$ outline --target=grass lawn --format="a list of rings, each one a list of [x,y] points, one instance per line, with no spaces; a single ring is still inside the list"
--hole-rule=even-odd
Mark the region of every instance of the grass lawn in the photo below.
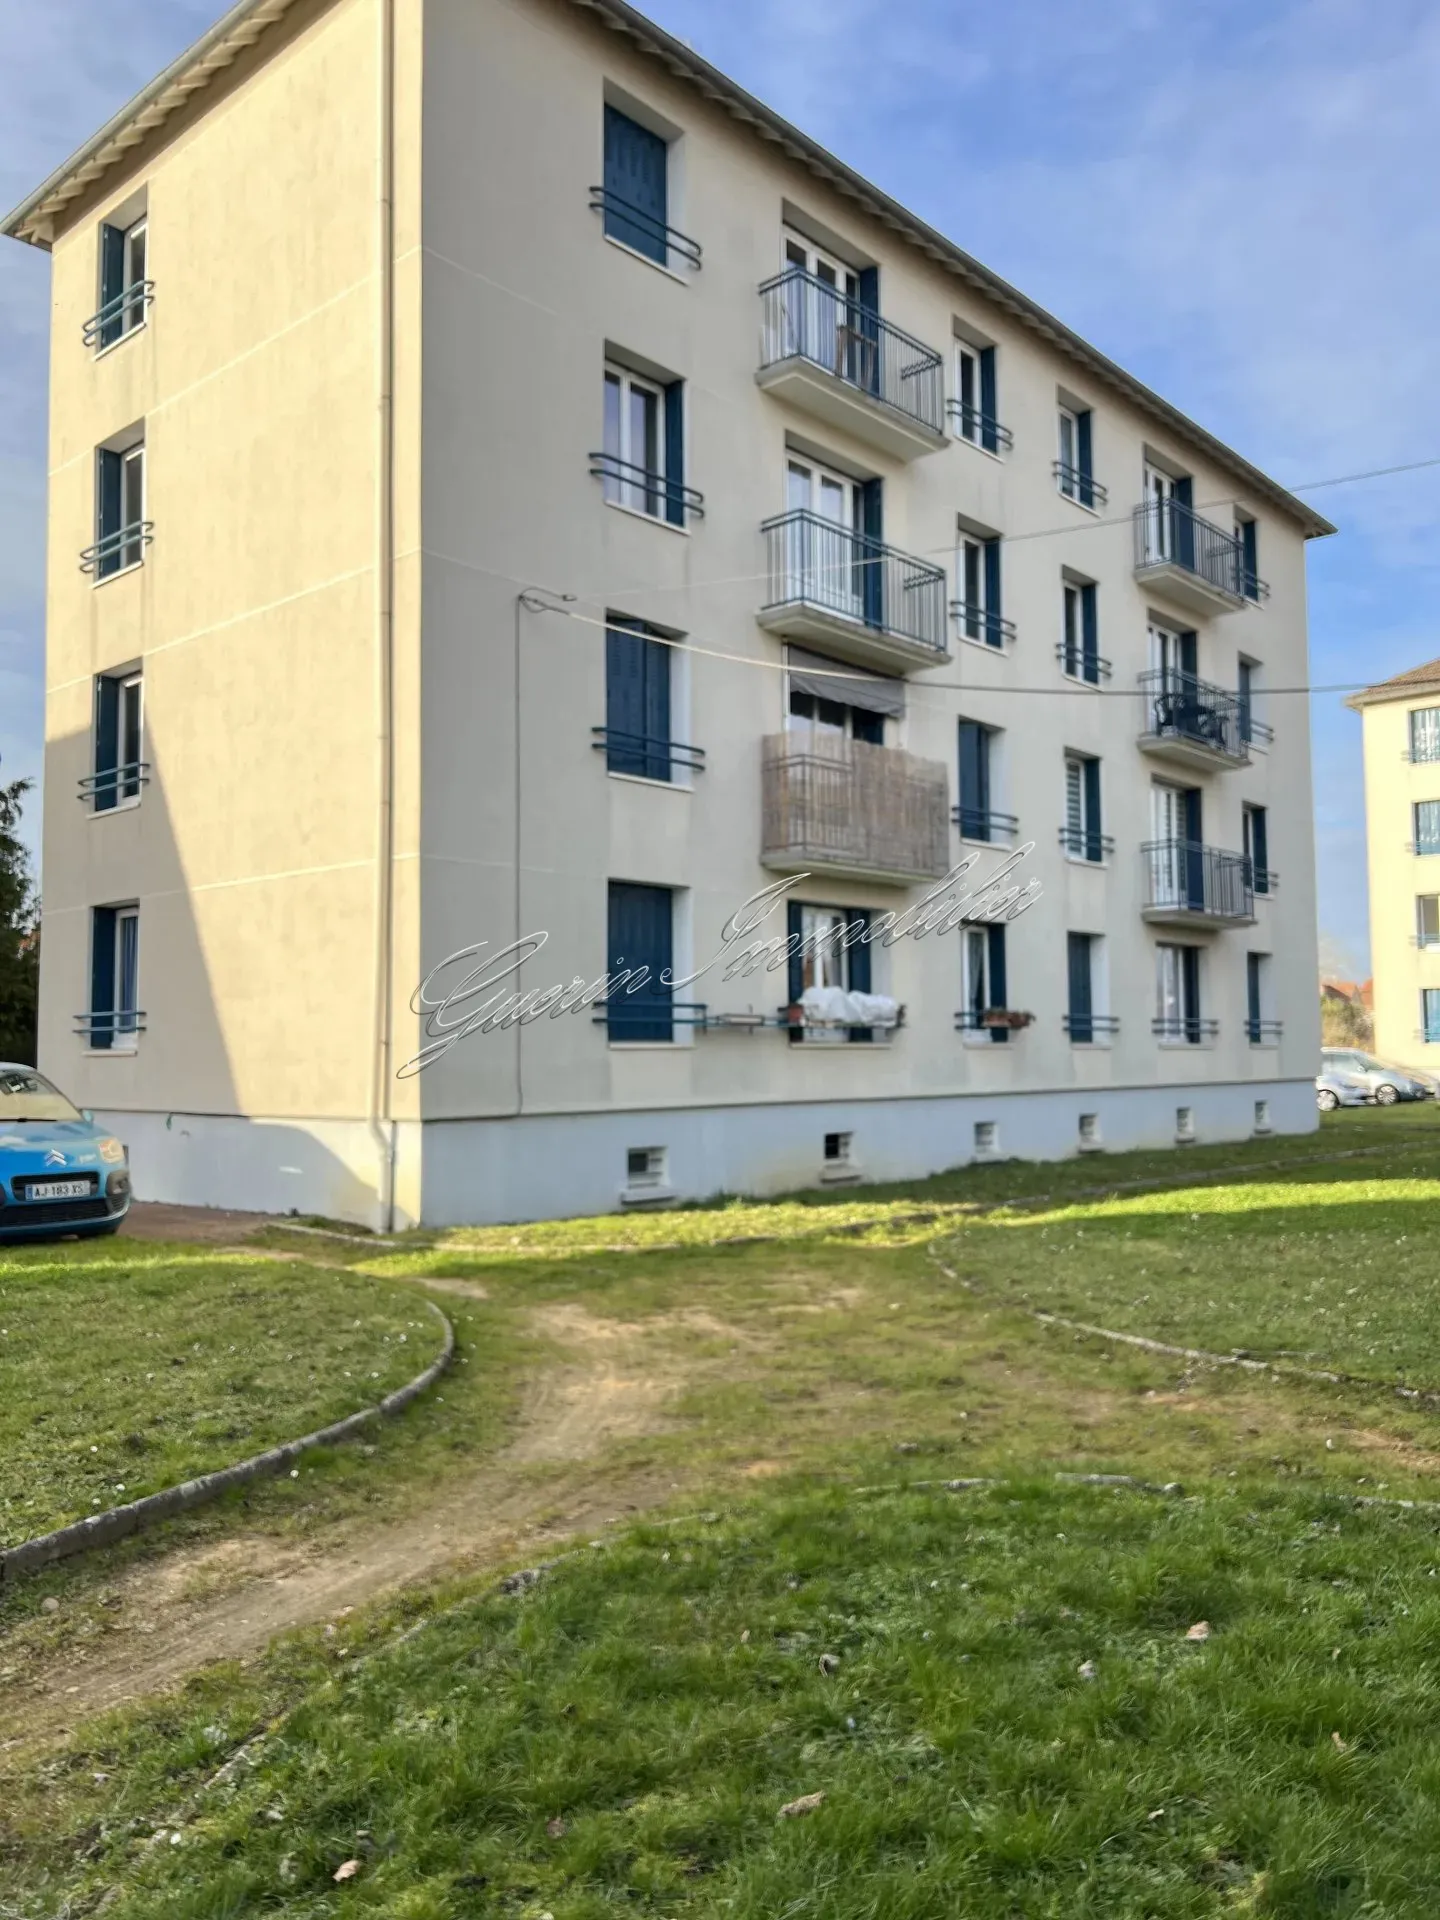
[[[351,1276],[286,1262],[221,1257],[121,1241],[0,1250],[0,1545],[10,1545],[294,1438],[371,1404],[422,1370],[440,1348],[440,1328],[411,1289],[362,1275]]]

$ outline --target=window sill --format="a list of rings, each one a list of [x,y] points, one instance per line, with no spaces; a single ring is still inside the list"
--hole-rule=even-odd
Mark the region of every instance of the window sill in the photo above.
[[[670,521],[662,515],[649,513],[616,500],[606,499],[602,502],[607,508],[644,523],[686,538],[690,537],[690,530],[688,526]]]
[[[1004,1051],[1008,1053],[1013,1050],[1010,1040],[998,1041],[990,1038],[990,1030],[962,1032],[962,1045],[968,1048],[981,1049],[988,1051]],[[1008,1033],[1013,1029],[999,1029]]]
[[[677,1199],[676,1191],[670,1186],[623,1188],[618,1195],[620,1206],[628,1208],[637,1208],[670,1205]]]
[[[1159,1049],[1169,1052],[1196,1054],[1206,1053],[1214,1050],[1214,1041],[1210,1039],[1192,1042],[1181,1039],[1172,1039],[1156,1036],[1155,1043]]]
[[[616,781],[669,792],[690,795],[694,792],[693,786],[687,783],[661,780],[646,776],[638,776],[607,769],[607,778]]]
[[[1062,668],[1062,676],[1068,683],[1091,692],[1101,692],[1099,679],[1091,680],[1080,674],[1072,673]]]
[[[642,1053],[652,1052],[669,1053],[690,1048],[693,1043],[688,1040],[672,1040],[666,1041],[626,1041],[608,1040],[607,1045],[609,1052]]]
[[[1100,871],[1108,871],[1111,865],[1110,859],[1102,857],[1098,860],[1091,860],[1082,855],[1066,852],[1063,857],[1068,866],[1089,870]]]
[[[92,591],[108,586],[117,580],[134,574],[142,570],[145,564],[143,558],[102,576],[95,577],[91,582]]]
[[[640,262],[683,286],[689,286],[691,278],[666,264],[661,262],[609,234],[601,234],[605,243],[631,258]]]
[[[1250,1040],[1249,1045],[1252,1052],[1257,1051],[1273,1052],[1278,1051],[1280,1043],[1278,1039]]]
[[[852,1163],[827,1163],[821,1170],[818,1177],[821,1184],[830,1185],[856,1184],[862,1180],[862,1171]]]
[[[90,807],[89,811],[91,819],[103,819],[117,814],[136,810],[142,802],[139,795],[116,801],[113,805],[103,808]]]
[[[137,335],[147,329],[148,317],[137,322],[126,330],[115,340],[95,351],[93,361],[97,363],[113,354]]]
[[[962,846],[971,846],[983,850],[1005,853],[1013,852],[1018,843],[1018,831],[1015,838],[994,838],[980,839],[961,833],[960,838]]]
[[[1058,496],[1080,510],[1098,519],[1101,515],[1101,509],[1097,506],[1087,505],[1074,495],[1066,492],[1058,483],[1056,489]]]
[[[1071,1039],[1069,1043],[1073,1051],[1086,1052],[1110,1052],[1113,1044],[1110,1038],[1085,1041]]]
[[[1005,464],[1005,453],[999,449],[993,450],[985,447],[979,442],[971,439],[962,433],[952,433],[951,438],[954,444],[968,448],[999,464]]]
[[[116,1058],[133,1059],[138,1055],[138,1047],[115,1046],[105,1049],[88,1047],[84,1049],[85,1057],[97,1059],[112,1059]]]
[[[957,636],[963,643],[979,650],[993,657],[1008,658],[1013,651],[1014,642],[996,645],[977,636],[969,635],[962,630],[957,632]]]

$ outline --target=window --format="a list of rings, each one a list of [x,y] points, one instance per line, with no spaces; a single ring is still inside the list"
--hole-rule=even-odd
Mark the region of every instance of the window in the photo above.
[[[92,911],[91,944],[91,994],[87,1026],[90,1047],[102,1051],[134,1051],[144,1021],[138,1005],[138,906],[98,907]]]
[[[957,578],[962,594],[955,607],[964,636],[996,648],[1003,647],[1007,638],[1013,636],[1013,629],[1002,617],[1000,539],[964,534],[957,544]]]
[[[1195,571],[1195,524],[1192,511],[1193,487],[1189,477],[1177,477],[1152,464],[1147,464],[1144,477],[1143,532],[1143,564],[1151,566],[1168,562]]]
[[[1147,907],[1182,907],[1202,912],[1207,904],[1207,869],[1203,839],[1202,808],[1203,794],[1200,788],[1181,788],[1156,780],[1151,787],[1151,839],[1144,848],[1148,882]]]
[[[96,543],[82,558],[82,567],[101,580],[140,563],[149,537],[149,525],[146,520],[145,451],[143,441],[122,451],[104,446],[97,451],[96,490]]]
[[[963,718],[959,723],[959,801],[955,816],[962,838],[984,842],[1007,841],[1017,826],[1016,817],[995,811],[992,804],[996,782],[996,743],[1000,730]]]
[[[1254,739],[1254,663],[1242,657],[1237,664],[1237,716],[1240,740],[1249,745]]]
[[[671,647],[651,635],[644,622],[607,614],[606,655],[606,722],[604,732],[607,771],[668,782],[672,780]]]
[[[1413,763],[1440,760],[1440,708],[1414,709],[1409,713],[1409,757]]]
[[[1424,1041],[1428,1044],[1440,1044],[1440,989],[1426,988],[1421,991],[1422,1015],[1422,1032]]]
[[[904,680],[879,674],[793,646],[787,649],[786,729],[796,750],[835,757],[844,753],[843,742],[852,740],[875,746],[885,745],[887,718],[900,719],[906,709]]]
[[[1198,1044],[1210,1023],[1202,1021],[1200,1009],[1200,956],[1198,947],[1160,943],[1157,947],[1157,1013],[1152,1027],[1161,1041]]]
[[[1246,599],[1258,603],[1261,598],[1261,585],[1258,573],[1258,524],[1252,517],[1238,516],[1235,523],[1235,531],[1240,567],[1240,591]]]
[[[785,570],[785,601],[804,601],[875,627],[883,627],[885,618],[885,573],[882,548],[883,496],[879,479],[861,482],[808,460],[792,458],[786,463]]]
[[[805,992],[819,988],[866,994],[872,992],[872,952],[865,939],[871,920],[867,910],[802,903],[791,899],[787,904],[787,933],[790,944],[787,986],[790,1006],[799,1005]],[[791,1043],[827,1044],[868,1043],[874,1039],[874,1029],[842,1025],[824,1026],[791,1025]]]
[[[1268,895],[1273,889],[1273,876],[1268,869],[1268,816],[1266,807],[1246,804],[1242,810],[1243,847],[1246,883],[1255,894]]]
[[[663,385],[618,366],[607,366],[604,377],[604,447],[593,468],[602,477],[605,500],[678,526],[684,525],[687,511],[699,511],[697,494],[683,485],[684,459],[683,381]]]
[[[151,288],[146,276],[147,246],[147,222],[143,217],[124,227],[104,223],[100,230],[100,309],[86,331],[86,342],[101,352],[144,324]]]
[[[1054,470],[1061,495],[1087,508],[1105,504],[1107,493],[1093,478],[1093,414],[1091,410],[1061,405],[1058,414],[1059,454]]]
[[[986,1013],[1006,1010],[1007,1004],[1006,951],[1004,924],[965,927],[962,931],[962,986],[963,1006],[960,1024],[963,1030],[986,1036],[991,1042],[1004,1043],[1010,1039],[1010,1028],[1004,1024],[986,1024]]]
[[[1065,759],[1065,823],[1061,831],[1062,844],[1069,858],[1093,862],[1102,861],[1112,844],[1101,831],[1100,764],[1098,758],[1068,754]]]
[[[1417,946],[1424,947],[1440,945],[1440,896],[1428,895],[1416,897]]]
[[[827,745],[853,739],[877,746],[884,745],[884,716],[791,688],[786,728],[798,743],[823,754]]]
[[[1246,986],[1247,1000],[1246,1023],[1247,1037],[1253,1046],[1279,1038],[1279,1023],[1272,1018],[1271,959],[1269,955],[1251,952],[1246,954]]]
[[[1095,583],[1067,583],[1063,587],[1063,633],[1061,657],[1064,674],[1097,685],[1102,674],[1098,647],[1097,595]]]
[[[143,759],[143,702],[142,677],[139,671],[127,674],[97,676],[95,683],[93,751],[93,774],[80,785],[89,796],[97,813],[136,802],[149,771]]]
[[[662,1187],[665,1183],[667,1155],[664,1147],[627,1148],[626,1161],[626,1187],[630,1190]]]
[[[999,424],[997,416],[996,351],[993,345],[978,346],[958,341],[955,350],[955,377],[956,399],[951,409],[957,437],[994,454],[1014,444],[1011,434]]]
[[[823,1147],[823,1157],[825,1162],[830,1164],[850,1162],[853,1136],[850,1132],[833,1132],[824,1134]]]
[[[1068,1004],[1066,1026],[1072,1044],[1093,1044],[1098,1033],[1109,1033],[1113,1024],[1106,1018],[1097,1019],[1096,960],[1099,937],[1091,934],[1068,932],[1067,939]]]
[[[875,394],[881,387],[878,268],[856,270],[794,231],[786,229],[783,238],[784,269],[778,286],[779,308],[766,307],[765,363],[798,355],[846,382]]]
[[[604,110],[604,182],[603,227],[607,236],[662,265],[668,264],[668,196],[669,142],[608,103]]]
[[[608,972],[613,982],[627,973],[636,976],[632,992],[622,977],[608,992],[606,1003],[608,1038],[614,1041],[672,1041],[674,1036],[673,979],[673,894],[670,888],[611,881],[608,892]]]
[[[1413,804],[1413,848],[1416,854],[1427,855],[1440,854],[1440,801],[1424,801]]]

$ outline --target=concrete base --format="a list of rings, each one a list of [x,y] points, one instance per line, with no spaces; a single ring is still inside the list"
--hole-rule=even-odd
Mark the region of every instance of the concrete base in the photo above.
[[[1080,1116],[1096,1116],[1086,1152],[1244,1140],[1260,1133],[1309,1133],[1319,1124],[1312,1079],[1161,1087],[995,1093],[928,1098],[550,1115],[400,1124],[394,1131],[396,1227],[485,1224],[605,1214],[625,1208],[683,1203],[725,1193],[764,1196],[825,1184],[914,1179],[985,1159],[1058,1160],[1080,1153]],[[108,1112],[101,1117],[130,1147],[137,1199],[275,1213],[314,1213],[378,1229],[389,1141],[375,1137],[364,1121],[312,1121]],[[661,1150],[661,1162],[638,1181],[627,1178],[628,1154],[635,1149]],[[826,1135],[850,1136],[839,1161],[826,1158]]]

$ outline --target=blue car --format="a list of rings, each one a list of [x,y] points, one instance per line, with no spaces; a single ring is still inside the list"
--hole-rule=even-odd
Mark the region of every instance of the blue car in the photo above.
[[[126,1147],[82,1112],[32,1067],[0,1062],[0,1240],[114,1234],[130,1208],[131,1182]]]

